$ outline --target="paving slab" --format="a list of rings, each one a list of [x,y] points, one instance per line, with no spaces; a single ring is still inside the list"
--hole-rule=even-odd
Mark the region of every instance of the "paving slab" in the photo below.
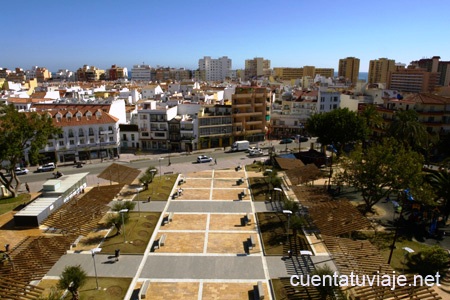
[[[203,285],[202,295],[202,299],[218,300],[239,299],[249,299],[249,294],[253,291],[255,286],[257,286],[257,281],[250,283],[215,283],[205,282]],[[269,299],[268,286],[263,282],[264,298],[262,299]],[[254,299],[258,299],[255,296]]]
[[[265,276],[261,261],[262,261],[260,256],[177,256],[160,255],[150,254],[142,271],[140,278],[165,279],[229,279],[264,280]]]
[[[173,214],[173,218],[171,222],[161,227],[160,230],[206,230],[207,214],[184,214],[176,213],[178,214]]]
[[[209,232],[208,239],[207,253],[217,253],[242,254],[246,253],[250,254],[259,253],[261,252],[258,242],[258,238],[256,233],[215,233]],[[255,242],[255,246],[253,249],[249,249],[250,237],[252,235]]]
[[[177,212],[210,213],[252,213],[251,201],[172,201],[169,205],[167,212]]]
[[[151,282],[147,293],[147,297],[142,299],[148,300],[152,299],[153,300],[182,299],[187,300],[198,300],[199,282]]]
[[[165,244],[160,248],[155,250],[156,253],[203,253],[205,237],[205,233],[179,232],[161,232],[161,230],[156,239],[158,241],[162,234],[166,234]]]
[[[133,278],[135,275],[144,255],[121,255],[119,261],[115,263],[115,259],[110,255],[96,254],[95,257],[96,268],[98,277],[116,277]],[[62,256],[55,265],[51,268],[47,274],[47,276],[59,276],[66,266],[80,265],[86,272],[88,276],[95,276],[94,264],[92,256],[89,251],[88,253],[67,254]]]
[[[254,215],[250,213],[250,218],[251,220],[248,225],[243,225],[243,220],[246,214],[210,214],[210,223],[209,230],[218,230],[241,231],[247,231],[256,230],[256,225],[254,221]]]

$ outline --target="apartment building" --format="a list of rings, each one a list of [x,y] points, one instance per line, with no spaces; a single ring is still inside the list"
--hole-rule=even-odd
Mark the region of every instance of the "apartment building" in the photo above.
[[[431,58],[426,58],[411,62],[409,66],[412,66],[426,70],[428,72],[434,72],[432,73],[438,72],[439,76],[438,85],[443,86],[448,86],[450,83],[450,61],[440,61],[440,56],[434,56]]]
[[[248,140],[252,142],[262,141],[265,139],[267,120],[270,120],[270,115],[271,91],[266,88],[252,86],[250,87],[236,87],[235,93],[232,97],[232,133],[235,140]]]
[[[429,72],[423,69],[416,69],[409,68],[405,69],[400,69],[396,71],[389,73],[387,85],[387,89],[396,90],[403,92],[418,93],[427,93],[433,91],[438,84],[439,80],[439,73],[435,72]]]
[[[264,58],[260,57],[256,57],[254,58],[245,60],[245,79],[247,80],[251,79],[255,79],[262,76],[266,77],[270,76],[271,72],[270,67],[270,60],[265,60]]]
[[[318,94],[317,90],[300,90],[292,92],[291,97],[281,97],[281,105],[272,108],[269,128],[270,132],[268,136],[269,139],[278,139],[304,133],[304,125],[309,117],[316,112]]]
[[[110,69],[107,70],[107,79],[113,81],[121,79],[128,79],[128,71],[126,67],[120,67],[114,64],[115,65],[112,65]]]
[[[151,80],[154,81],[161,82],[171,80],[177,81],[181,81],[190,80],[192,77],[192,72],[193,71],[182,68],[158,68],[151,71]]]
[[[142,88],[142,99],[146,100],[159,98],[164,92],[163,91],[160,85],[156,84],[151,84]]]
[[[299,79],[309,75],[312,79],[318,75],[328,78],[334,78],[334,68],[317,68],[313,66],[305,66],[302,68],[274,68],[273,71],[275,77],[284,80]]]
[[[223,81],[229,76],[232,66],[232,60],[225,56],[217,59],[213,59],[206,55],[203,59],[199,59],[198,65],[199,67],[199,72],[204,71],[204,80],[209,81]]]
[[[450,99],[448,98],[426,93],[415,93],[407,95],[405,98],[400,99],[388,97],[384,98],[384,102],[382,106],[378,106],[377,110],[382,117],[387,127],[392,121],[396,111],[401,110],[415,110],[419,116],[419,120],[426,128],[428,132],[440,134],[450,134]],[[359,111],[364,110],[364,105],[360,105]]]
[[[76,160],[86,160],[98,158],[110,158],[117,157],[120,153],[120,134],[118,118],[115,117],[97,107],[85,107],[80,106],[79,109],[62,109],[42,110],[36,111],[43,116],[52,118],[54,125],[62,129],[62,133],[53,139],[49,139],[47,144],[40,152],[43,157],[42,161],[47,162],[51,161],[56,162],[72,162]],[[28,153],[26,152],[24,158],[28,160]]]
[[[140,103],[137,114],[137,121],[139,129],[139,135],[140,145],[142,150],[163,151],[170,151],[169,125],[168,121],[172,120],[177,114],[177,106],[175,106],[170,108],[164,105],[157,106],[156,101],[151,100]]]
[[[150,65],[147,65],[144,64],[140,65],[133,65],[133,67],[131,70],[131,79],[134,81],[147,81],[147,82],[151,81],[152,69]]]
[[[377,60],[370,60],[369,65],[368,79],[368,83],[387,83],[388,81],[389,72],[393,72],[397,69],[396,68],[395,60],[390,59],[386,58],[380,58]]]
[[[346,57],[348,58],[340,59],[339,61],[338,76],[341,77],[345,78],[347,80],[351,81],[352,84],[356,84],[358,80],[359,73],[360,59],[353,57]]]
[[[341,93],[338,91],[334,89],[329,88],[325,86],[321,86],[319,89],[318,94],[318,99],[316,107],[316,112],[319,113],[329,112],[336,109],[340,108],[341,102]]]
[[[76,72],[76,76],[78,81],[97,81],[101,79],[105,79],[105,70],[100,69],[94,66],[91,66],[85,65],[81,68],[79,68]]]
[[[199,143],[198,145],[199,149],[222,147],[230,146],[233,141],[232,139],[233,131],[232,105],[210,104],[203,104],[198,115],[198,125]]]

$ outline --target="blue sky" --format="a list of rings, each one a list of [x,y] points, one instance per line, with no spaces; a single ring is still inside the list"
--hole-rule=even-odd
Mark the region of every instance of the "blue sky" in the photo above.
[[[450,60],[449,16],[450,2],[445,0],[435,1],[402,0],[356,1],[350,0],[324,1],[285,0],[271,1],[237,0],[219,1],[209,0],[173,1],[131,0],[124,1],[84,0],[71,1],[51,0],[19,0],[2,2],[2,42],[0,48],[0,67],[30,69],[34,64],[55,71],[60,68],[75,70],[85,64],[105,69],[114,64],[131,69],[134,64],[145,64],[196,69],[198,65],[198,59],[208,56],[215,58],[226,56],[232,59],[232,69],[243,68],[247,58],[262,57],[271,60],[271,67],[301,67],[309,65],[338,69],[338,59],[353,56],[361,59],[360,72],[368,72],[369,60],[385,57],[407,64],[412,60],[439,55],[444,62]]]

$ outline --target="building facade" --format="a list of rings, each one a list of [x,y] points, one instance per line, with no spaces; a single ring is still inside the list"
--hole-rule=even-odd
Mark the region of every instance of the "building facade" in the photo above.
[[[370,60],[369,66],[368,79],[368,83],[387,83],[389,74],[389,72],[394,72],[396,69],[395,60],[390,59],[386,58],[380,58],[377,60]]]
[[[146,65],[145,64],[141,65],[133,65],[133,67],[131,70],[131,79],[134,81],[151,81],[152,69],[150,65]]]
[[[346,57],[348,58],[340,59],[339,61],[338,76],[341,77],[345,78],[347,80],[351,81],[352,84],[356,84],[358,80],[359,73],[360,59],[353,57]]]
[[[229,76],[232,66],[232,60],[225,56],[217,59],[213,59],[206,55],[203,59],[199,59],[198,65],[199,67],[199,72],[204,71],[204,77],[206,81],[223,81]],[[200,75],[201,77],[201,72]]]
[[[387,85],[387,89],[396,90],[404,92],[417,93],[427,93],[433,91],[438,84],[439,80],[439,73],[435,72],[429,72],[423,69],[414,69],[408,68],[389,73]]]
[[[247,80],[251,79],[255,79],[259,77],[264,76],[266,77],[270,75],[271,72],[270,67],[270,60],[265,60],[264,58],[260,57],[256,57],[252,59],[245,60],[245,79]]]
[[[102,70],[94,66],[92,66],[84,65],[83,67],[78,69],[76,73],[77,80],[82,81],[97,81],[103,79],[105,79],[105,70]]]
[[[232,116],[233,120],[232,127],[234,140],[248,140],[252,142],[264,141],[267,130],[267,122],[270,118],[270,114],[269,112],[271,100],[271,93],[268,89],[261,87],[237,87],[233,96],[232,94]]]

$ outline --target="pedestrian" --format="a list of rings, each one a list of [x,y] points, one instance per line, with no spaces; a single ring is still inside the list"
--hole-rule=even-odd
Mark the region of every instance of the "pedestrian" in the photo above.
[[[215,165],[217,165],[217,159],[213,160],[215,161]]]
[[[27,193],[30,193],[30,188],[27,182],[25,183],[25,187],[27,191]]]
[[[147,202],[150,202],[151,200],[151,196],[149,196],[148,195]]]
[[[9,244],[5,244],[5,252],[9,252],[9,247],[11,246]]]

